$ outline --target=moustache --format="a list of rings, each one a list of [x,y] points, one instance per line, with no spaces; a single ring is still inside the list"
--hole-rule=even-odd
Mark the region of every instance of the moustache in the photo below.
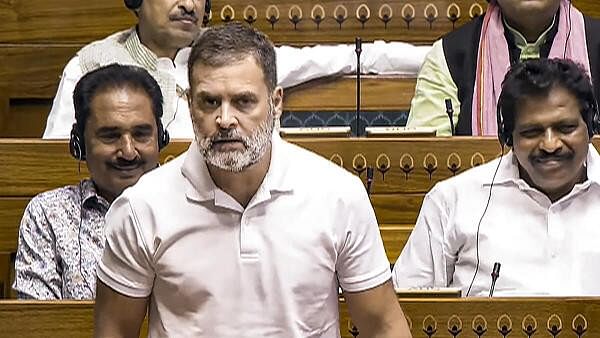
[[[210,138],[212,144],[224,142],[240,142],[244,144],[245,145],[247,144],[247,140],[242,136],[234,130],[227,130],[229,131],[220,132]]]
[[[178,14],[174,14],[169,16],[169,19],[173,21],[180,21],[185,20],[190,21],[194,23],[197,23],[198,19],[198,17],[195,11],[191,11],[193,12],[183,12]]]
[[[115,161],[108,163],[112,166],[116,168],[133,168],[141,166],[145,163],[144,162],[140,157],[136,157],[135,159],[129,160],[122,158],[117,158]]]
[[[562,161],[569,160],[573,158],[574,154],[570,152],[561,152],[559,153],[542,153],[534,155],[531,158],[532,161],[543,163],[543,162],[556,161]]]

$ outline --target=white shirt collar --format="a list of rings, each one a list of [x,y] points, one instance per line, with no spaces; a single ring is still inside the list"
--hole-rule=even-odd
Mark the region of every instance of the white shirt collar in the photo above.
[[[270,198],[273,193],[285,193],[293,191],[293,179],[289,176],[292,174],[288,157],[288,153],[285,148],[289,145],[274,131],[272,139],[272,143],[270,165],[263,182],[256,193],[253,204]],[[215,200],[217,196],[222,194],[222,191],[216,186],[209,173],[205,159],[201,154],[196,141],[194,139],[191,143],[184,160],[181,171],[191,184],[186,193],[189,199],[201,201]]]

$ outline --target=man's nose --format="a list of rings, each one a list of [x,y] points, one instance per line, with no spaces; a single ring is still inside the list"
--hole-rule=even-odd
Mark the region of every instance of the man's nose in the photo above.
[[[134,160],[138,155],[137,148],[136,150],[135,142],[131,136],[129,135],[124,135],[121,139],[121,144],[119,150],[119,156],[124,159],[127,160]]]
[[[563,143],[559,135],[551,128],[547,128],[544,134],[544,136],[540,143],[540,149],[548,153],[553,153],[562,148]]]
[[[226,129],[224,130],[235,128],[237,124],[237,120],[234,113],[234,108],[227,104],[222,104],[220,108],[220,113],[221,114],[217,115],[216,121],[220,129]]]
[[[180,0],[178,5],[180,9],[184,10],[187,13],[192,13],[196,11],[198,9],[195,7],[199,6],[196,4],[200,2],[197,0]]]

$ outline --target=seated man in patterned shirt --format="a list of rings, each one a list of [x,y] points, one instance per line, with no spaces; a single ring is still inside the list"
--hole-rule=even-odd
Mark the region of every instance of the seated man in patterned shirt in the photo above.
[[[159,85],[146,71],[138,67],[113,64],[88,73],[78,83],[73,94],[76,122],[72,127],[70,143],[71,154],[77,159],[86,162],[91,177],[76,184],[41,193],[31,200],[24,213],[20,227],[16,260],[16,279],[13,287],[21,298],[46,299],[94,299],[96,286],[96,263],[100,259],[104,246],[104,217],[111,203],[126,188],[136,183],[143,174],[156,167],[159,160],[159,149],[167,145],[169,138],[161,123],[163,111],[163,99]]]

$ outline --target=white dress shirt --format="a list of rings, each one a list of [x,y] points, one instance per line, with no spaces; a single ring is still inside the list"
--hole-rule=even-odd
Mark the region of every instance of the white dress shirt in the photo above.
[[[136,185],[126,190],[112,205],[106,217],[106,247],[97,271],[99,279],[118,292],[131,297],[150,297],[149,318],[149,337],[226,337],[339,338],[338,285],[348,292],[360,292],[380,285],[390,279],[391,274],[374,213],[363,185],[357,177],[317,155],[282,140],[274,134],[271,162],[266,177],[246,208],[214,184],[195,141],[185,154],[143,176]]]
[[[420,287],[461,287],[464,296],[474,276],[477,262],[477,244],[479,248],[479,269],[469,296],[488,296],[491,284],[491,272],[495,262],[501,263],[501,271],[495,287],[494,296],[529,295],[570,296],[600,295],[600,270],[597,264],[600,259],[600,157],[594,147],[590,144],[587,160],[587,181],[574,186],[571,192],[553,204],[545,194],[531,187],[520,178],[516,158],[512,151],[503,158],[493,184],[489,206],[480,224],[478,243],[477,238],[478,224],[486,205],[494,172],[498,164],[498,159],[439,183],[426,195],[416,225],[393,270],[394,285],[401,288]]]
[[[278,80],[279,85],[286,88],[314,79],[327,76],[352,73],[356,73],[356,57],[354,45],[318,45],[316,46],[299,48],[287,46],[276,47]],[[361,56],[362,73],[410,76],[415,77],[430,46],[414,46],[408,43],[375,41],[377,42],[364,44]],[[174,60],[167,58],[158,58],[157,66],[160,71],[174,75],[178,89],[177,99],[173,101],[174,109],[164,109],[163,123],[172,138],[190,139],[194,137],[187,99],[183,92],[189,88],[187,73],[187,64],[190,48],[184,48],[177,53]],[[45,139],[62,139],[69,138],[71,129],[74,122],[73,93],[76,84],[83,75],[79,57],[75,55],[64,68],[60,83],[49,114],[43,137]]]

